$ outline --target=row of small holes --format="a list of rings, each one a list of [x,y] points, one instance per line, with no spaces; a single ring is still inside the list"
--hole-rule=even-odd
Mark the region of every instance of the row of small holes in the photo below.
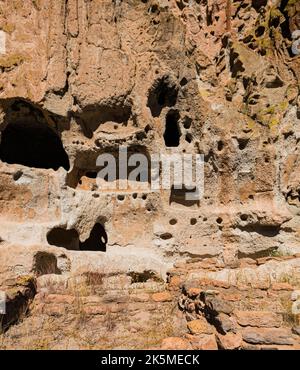
[[[117,198],[119,201],[123,201],[125,200],[125,196],[123,195],[118,195]],[[139,194],[136,193],[132,194],[133,199],[137,199],[138,195]],[[147,199],[147,195],[145,194],[144,195],[143,193],[142,200],[146,200]]]
[[[190,223],[191,225],[195,225],[197,224],[197,220],[196,218],[192,218],[191,220],[190,218]],[[177,220],[175,219],[171,219],[169,222],[170,225],[175,225],[177,224]]]

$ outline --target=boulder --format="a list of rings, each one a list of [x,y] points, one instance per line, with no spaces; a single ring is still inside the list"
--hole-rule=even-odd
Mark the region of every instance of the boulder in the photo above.
[[[290,329],[282,328],[253,328],[248,327],[241,331],[242,335],[244,341],[251,344],[269,344],[288,345],[292,345],[294,342],[291,331]]]
[[[242,326],[262,327],[266,327],[270,328],[274,327],[279,328],[282,324],[282,319],[281,315],[279,315],[273,312],[267,311],[235,311],[235,314],[238,324]]]
[[[228,333],[225,335],[217,334],[217,341],[219,348],[226,350],[233,350],[241,348],[242,344],[242,335],[239,333]]]
[[[188,328],[191,334],[212,334],[214,331],[213,327],[207,322],[205,318],[201,318],[199,319],[193,320],[188,322],[187,325]]]
[[[161,348],[163,350],[188,350],[192,349],[192,347],[188,340],[178,337],[168,337],[170,338],[166,338],[162,341]]]

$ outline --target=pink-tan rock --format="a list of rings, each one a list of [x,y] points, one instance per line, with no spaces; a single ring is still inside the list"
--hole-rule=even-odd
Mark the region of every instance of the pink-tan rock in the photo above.
[[[298,45],[300,24],[300,6],[298,1],[158,0],[88,1],[84,0],[0,1],[0,292],[6,293],[8,313],[1,315],[0,348],[67,349],[159,348],[190,349],[297,347],[300,339],[295,331],[299,324],[298,299],[290,296],[300,288],[300,94]],[[201,163],[201,178],[195,185],[182,173],[183,164],[176,167],[167,182],[164,176],[169,156]],[[159,186],[153,186],[156,180],[151,167],[156,164]],[[109,173],[105,173],[106,164],[111,164]]]

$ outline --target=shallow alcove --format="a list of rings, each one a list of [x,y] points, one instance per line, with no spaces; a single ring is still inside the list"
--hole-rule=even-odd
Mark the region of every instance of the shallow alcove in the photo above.
[[[112,131],[116,131],[120,126],[127,127],[130,125],[135,123],[135,117],[132,113],[132,108],[130,102],[122,101],[117,102],[110,102],[105,104],[97,105],[88,105],[79,113],[73,115],[76,121],[80,126],[84,135],[88,138],[92,138],[95,132],[104,124],[108,124]]]
[[[33,116],[32,119],[19,120],[12,122],[10,122],[2,132],[0,147],[0,159],[5,162],[11,164],[20,164],[25,166],[37,168],[52,169],[57,170],[61,167],[69,171],[70,166],[68,156],[59,137],[54,130],[45,124],[38,122]]]
[[[169,111],[166,117],[166,123],[164,135],[164,139],[166,147],[178,147],[180,142],[180,139],[181,135],[178,122],[180,117],[179,112],[176,110],[172,110],[170,111]]]
[[[58,267],[57,264],[57,259],[55,255],[54,254],[40,251],[35,254],[34,258],[33,269],[35,273],[39,276],[49,274],[61,274],[61,272]]]
[[[163,282],[162,278],[155,272],[150,270],[146,270],[143,272],[138,272],[132,271],[127,274],[127,275],[131,277],[131,284],[140,283],[144,283],[150,281]]]
[[[281,230],[281,226],[279,225],[264,225],[257,223],[249,223],[245,225],[239,225],[236,227],[242,231],[249,233],[255,233],[265,237],[273,237],[277,236],[280,232]]]
[[[170,196],[169,200],[169,204],[172,205],[172,203],[175,203],[180,204],[187,207],[199,206],[200,202],[199,199],[192,200],[186,199],[188,198],[188,194],[192,195],[196,190],[196,188],[191,189],[186,187],[187,186],[182,185],[182,189],[176,189],[174,185],[171,188]]]
[[[104,152],[99,155],[89,152],[85,153],[76,159],[74,166],[67,176],[66,184],[70,187],[81,190],[103,192],[111,192],[122,191],[120,184],[124,180],[128,180],[128,189],[141,191],[146,190],[150,187],[151,177],[151,158],[149,153],[145,147],[137,145],[128,147],[126,155],[115,149],[109,148]],[[127,172],[125,170],[127,163]]]

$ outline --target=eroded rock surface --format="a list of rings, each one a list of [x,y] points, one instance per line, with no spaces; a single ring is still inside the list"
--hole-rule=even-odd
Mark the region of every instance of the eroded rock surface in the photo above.
[[[6,35],[5,51],[0,57],[0,288],[7,290],[6,280],[30,276],[37,281],[37,293],[20,292],[26,303],[27,318],[23,319],[24,308],[12,321],[21,320],[17,326],[6,325],[3,340],[3,347],[58,348],[165,348],[230,349],[271,346],[297,347],[299,322],[298,299],[299,284],[300,216],[299,140],[300,136],[299,56],[293,53],[294,32],[300,29],[299,3],[292,0],[239,1],[217,0],[93,0],[0,1],[0,28]],[[127,146],[129,154],[196,154],[204,154],[204,197],[198,201],[186,201],[185,190],[169,189],[151,190],[149,176],[146,181],[134,181],[128,189],[114,189],[124,179],[120,173],[105,191],[96,179],[99,168],[97,161],[99,154],[111,154],[119,160],[119,146]],[[67,323],[71,331],[56,338],[57,328]],[[32,335],[26,345],[20,340],[30,327]],[[216,282],[217,286],[204,287],[203,279]],[[90,275],[102,277],[100,281],[85,281]],[[114,334],[105,344],[105,329]],[[34,332],[46,334],[42,344]],[[104,283],[116,278],[117,288]],[[156,323],[165,321],[167,328],[158,328]],[[85,339],[77,338],[74,333],[81,331]],[[189,282],[198,281],[187,289]]]

